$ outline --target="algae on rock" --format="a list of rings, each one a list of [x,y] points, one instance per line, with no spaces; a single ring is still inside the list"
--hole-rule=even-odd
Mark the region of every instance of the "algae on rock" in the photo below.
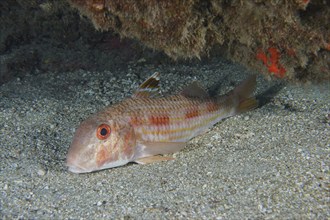
[[[193,0],[143,0],[139,1],[119,0],[68,0],[72,6],[78,8],[80,12],[90,18],[96,28],[104,31],[113,30],[124,37],[135,38],[149,47],[162,51],[174,59],[200,57],[207,54],[217,45],[221,46],[221,53],[233,60],[260,71],[277,77],[292,80],[306,80],[321,81],[329,78],[330,22],[330,1],[309,1],[304,0],[286,1],[251,0],[241,1],[209,0],[205,1]]]

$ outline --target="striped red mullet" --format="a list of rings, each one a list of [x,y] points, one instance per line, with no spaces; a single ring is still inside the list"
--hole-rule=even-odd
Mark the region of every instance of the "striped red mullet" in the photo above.
[[[159,73],[156,72],[143,83],[139,87],[133,96],[115,105],[109,107],[91,116],[80,124],[76,132],[67,156],[67,165],[70,171],[76,173],[85,173],[123,165],[130,162],[134,162],[143,164],[173,159],[174,158],[161,156],[159,155],[177,152],[183,148],[190,139],[204,132],[213,125],[225,118],[253,109],[257,107],[257,101],[253,96],[256,84],[256,75],[250,77],[233,90],[223,96],[210,97],[204,89],[199,86],[197,82],[194,82],[184,89],[180,94],[166,97],[159,97]]]

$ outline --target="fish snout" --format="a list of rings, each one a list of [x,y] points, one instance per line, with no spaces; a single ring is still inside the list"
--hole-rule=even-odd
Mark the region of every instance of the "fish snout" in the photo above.
[[[69,152],[66,159],[66,164],[65,164],[68,168],[69,171],[75,173],[80,173],[84,171],[85,169],[77,163],[77,156]]]
[[[82,173],[91,172],[92,170],[85,166],[87,164],[85,164],[80,161],[76,159],[75,155],[70,156],[69,154],[66,161],[66,166],[67,166],[69,171],[75,173]]]
[[[93,165],[90,157],[91,157],[91,155],[85,156],[82,155],[78,152],[71,148],[70,147],[66,160],[66,166],[67,166],[69,171],[75,173],[83,173],[90,172],[94,169],[92,169]]]

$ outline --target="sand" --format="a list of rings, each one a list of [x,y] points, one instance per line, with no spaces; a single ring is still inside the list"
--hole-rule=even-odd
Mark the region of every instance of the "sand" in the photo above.
[[[259,108],[247,113],[229,118],[217,124],[208,132],[190,141],[185,149],[174,154],[175,160],[145,165],[131,164],[120,167],[87,174],[75,174],[68,172],[65,163],[66,154],[76,128],[81,121],[91,114],[130,95],[141,82],[155,71],[159,71],[162,75],[161,83],[164,94],[175,93],[194,79],[198,80],[207,88],[211,88],[212,92],[224,93],[252,73],[239,65],[218,58],[196,64],[192,62],[153,65],[141,60],[137,63],[128,63],[125,69],[115,71],[93,72],[78,70],[73,72],[53,73],[36,72],[32,75],[14,79],[0,86],[0,141],[1,145],[0,172],[0,219],[26,218],[45,219],[49,218],[62,219],[108,219],[112,218],[131,219],[257,219],[330,219],[330,177],[329,173],[330,157],[330,93],[329,84],[300,86],[265,80],[263,76],[258,77],[257,93],[261,104]]]

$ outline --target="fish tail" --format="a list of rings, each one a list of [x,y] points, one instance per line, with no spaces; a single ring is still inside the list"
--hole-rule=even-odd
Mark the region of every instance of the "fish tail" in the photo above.
[[[228,114],[227,117],[239,114],[253,109],[258,107],[258,100],[255,98],[253,94],[255,90],[256,86],[256,75],[252,75],[235,88],[225,95],[220,96],[216,97],[215,102],[219,108],[219,109],[223,109],[223,107]],[[221,114],[223,117],[223,110]]]
[[[238,104],[235,110],[236,115],[237,114],[252,110],[258,107],[258,101],[254,96],[253,94],[255,90],[256,86],[256,75],[251,75],[250,77],[245,80],[238,86],[232,91],[233,95],[233,96],[237,101],[238,99]]]

